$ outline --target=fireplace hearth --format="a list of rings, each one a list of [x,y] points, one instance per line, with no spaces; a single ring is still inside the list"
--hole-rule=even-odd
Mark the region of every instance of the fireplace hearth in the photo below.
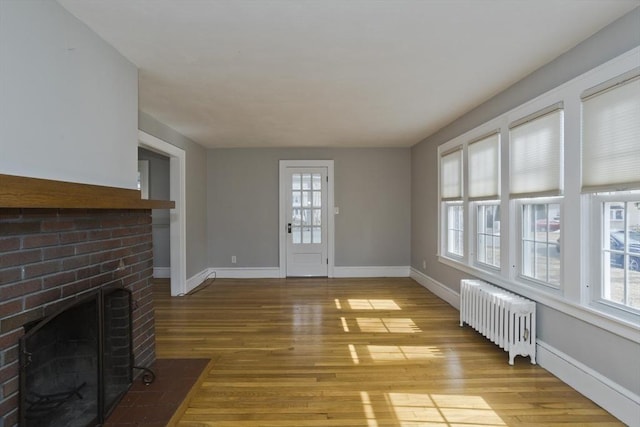
[[[25,427],[76,426],[81,427],[101,424],[131,385],[133,364],[131,314],[131,292],[123,288],[101,288],[63,308],[58,312],[26,327],[26,334],[20,339],[20,425]]]

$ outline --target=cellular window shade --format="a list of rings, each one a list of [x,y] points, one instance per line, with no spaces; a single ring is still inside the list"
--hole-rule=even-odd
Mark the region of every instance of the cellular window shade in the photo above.
[[[563,109],[555,108],[550,111],[529,120],[520,120],[510,128],[510,198],[553,196],[561,194],[562,188],[562,158],[563,136]]]
[[[454,151],[444,154],[441,158],[441,196],[442,200],[462,200],[462,149],[459,148]]]
[[[582,163],[582,192],[640,189],[640,77],[636,77],[631,80],[583,99],[583,111],[582,124],[583,128]]]
[[[484,200],[497,199],[499,195],[499,178],[500,174],[499,155],[499,151],[500,143],[499,134],[496,133],[468,145],[468,174],[469,179],[468,188],[468,193],[470,200]]]

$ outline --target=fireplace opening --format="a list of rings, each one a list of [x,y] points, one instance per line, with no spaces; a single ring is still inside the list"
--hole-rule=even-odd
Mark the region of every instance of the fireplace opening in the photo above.
[[[20,341],[20,425],[31,427],[76,426],[81,427],[98,425],[104,421],[131,385],[133,364],[132,337],[131,292],[127,289],[114,287],[101,289],[71,303],[52,315],[25,326],[25,334]]]

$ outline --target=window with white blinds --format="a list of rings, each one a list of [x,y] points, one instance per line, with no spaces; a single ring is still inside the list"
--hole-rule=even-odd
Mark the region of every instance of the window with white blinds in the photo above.
[[[562,191],[563,113],[562,104],[557,104],[530,116],[526,117],[511,124],[510,130],[510,198],[518,198],[553,196],[560,195]]]
[[[527,290],[531,296],[565,307],[598,327],[605,324],[614,332],[640,342],[640,336],[625,325],[640,323],[640,169],[640,46],[561,85],[452,138],[438,146],[438,189],[440,197],[438,215],[438,260],[447,265],[513,291]]]
[[[467,149],[468,157],[468,172],[469,176],[468,193],[470,200],[486,200],[497,199],[499,195],[500,175],[500,166],[499,162],[500,140],[498,132],[476,141],[469,144]]]
[[[444,201],[462,200],[462,147],[459,147],[445,154],[441,158],[441,174],[440,178],[441,184],[441,199]]]
[[[635,75],[629,76],[603,89],[586,91],[583,97],[582,120],[583,141],[582,146],[582,192],[589,192],[640,189],[640,75],[638,70],[634,70]]]

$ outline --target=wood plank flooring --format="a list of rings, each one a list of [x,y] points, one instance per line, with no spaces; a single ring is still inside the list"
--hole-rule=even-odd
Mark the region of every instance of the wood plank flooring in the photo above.
[[[193,391],[183,413],[174,417],[179,427],[196,426],[320,426],[439,426],[614,426],[623,425],[601,408],[526,358],[518,357],[514,366],[508,366],[508,355],[468,327],[459,328],[459,312],[409,278],[396,279],[345,279],[217,280],[191,296],[171,299],[167,282],[154,285],[157,350],[158,358],[212,358],[213,367]]]

